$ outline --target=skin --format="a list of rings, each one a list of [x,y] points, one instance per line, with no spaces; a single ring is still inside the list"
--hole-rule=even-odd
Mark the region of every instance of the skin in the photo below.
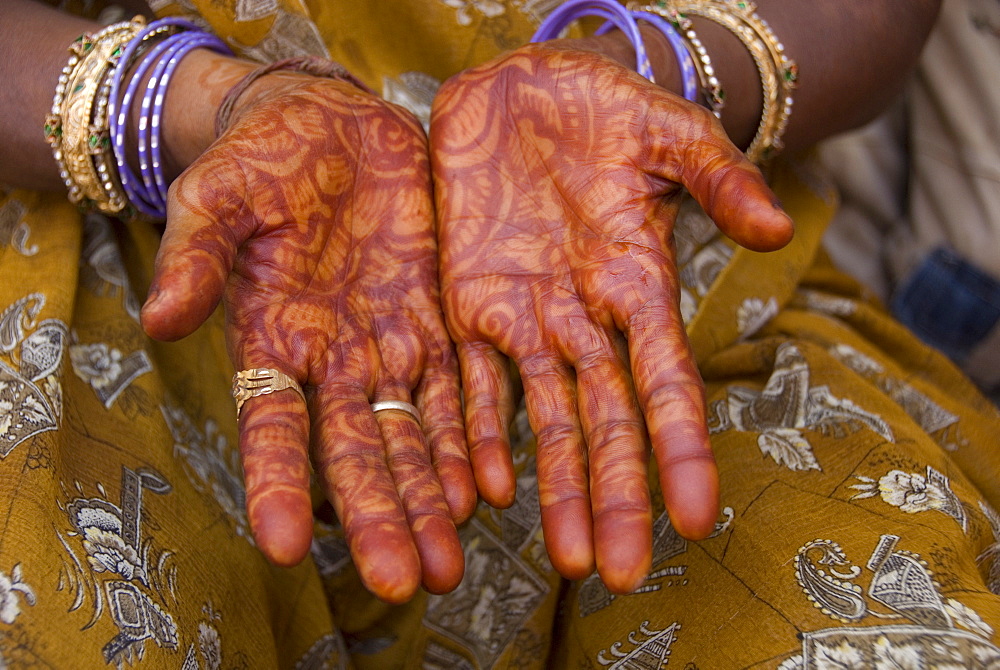
[[[265,93],[248,96],[229,130],[170,186],[170,217],[157,258],[154,281],[141,317],[145,328],[154,338],[172,340],[192,332],[222,300],[225,304],[228,346],[235,368],[273,367],[304,383],[309,406],[292,390],[254,398],[245,403],[239,424],[247,494],[248,517],[261,550],[278,565],[294,565],[306,556],[311,538],[310,463],[344,527],[363,583],[389,603],[409,600],[421,583],[434,594],[455,588],[463,575],[463,556],[453,521],[470,515],[475,499],[462,428],[455,358],[441,316],[436,285],[436,251],[425,137],[411,115],[346,83],[285,74]],[[421,410],[425,432],[411,415],[399,411],[371,412],[371,401],[410,400]]]
[[[711,531],[718,513],[718,478],[706,431],[703,387],[686,342],[678,304],[678,280],[671,234],[682,185],[688,189],[727,235],[753,250],[777,249],[789,241],[793,228],[758,171],[728,139],[720,124],[705,110],[668,93],[604,56],[549,45],[527,47],[447,81],[434,104],[431,140],[441,258],[442,296],[449,329],[457,344],[466,396],[465,415],[472,461],[481,495],[500,507],[511,503],[515,485],[506,428],[513,392],[505,361],[512,358],[521,375],[530,419],[538,437],[538,478],[545,540],[552,563],[566,578],[582,578],[596,568],[610,591],[627,594],[639,585],[650,567],[652,520],[646,475],[651,444],[671,522],[684,537],[703,538]]]

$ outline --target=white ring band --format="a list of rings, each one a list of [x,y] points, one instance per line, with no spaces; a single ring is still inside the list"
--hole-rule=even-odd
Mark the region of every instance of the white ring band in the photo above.
[[[397,410],[405,412],[413,416],[419,424],[422,420],[418,409],[413,404],[402,401],[387,400],[385,401],[378,401],[371,404],[372,412],[376,413],[380,411],[391,410]]]

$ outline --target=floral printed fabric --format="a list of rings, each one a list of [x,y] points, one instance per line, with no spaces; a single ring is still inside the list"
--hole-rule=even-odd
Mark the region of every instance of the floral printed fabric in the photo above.
[[[148,341],[138,322],[138,301],[158,239],[153,227],[126,227],[99,216],[84,217],[57,196],[10,192],[0,195],[0,223],[20,233],[0,248],[5,281],[0,290],[0,515],[4,528],[0,548],[0,655],[2,667],[120,667],[251,668],[277,664],[279,659],[303,658],[333,628],[319,581],[314,569],[276,570],[260,558],[246,531],[231,401],[224,390],[231,373],[217,320],[183,343],[168,345]],[[289,610],[290,630],[266,613],[266,603],[280,600],[295,593],[300,609]]]
[[[988,667],[1000,665],[1000,513],[999,416],[943,358],[921,345],[824,259],[818,240],[835,204],[822,176],[805,163],[776,168],[770,180],[797,224],[797,238],[786,250],[765,256],[732,247],[695,206],[683,209],[676,232],[684,317],[706,383],[713,443],[720,463],[724,512],[711,539],[692,544],[676,534],[661,509],[655,522],[653,572],[635,595],[610,595],[596,577],[565,585],[550,568],[541,536],[531,435],[523,411],[515,423],[518,501],[504,512],[482,507],[460,533],[466,550],[467,576],[455,592],[390,608],[360,587],[339,527],[317,520],[312,559],[294,570],[276,570],[258,556],[246,523],[226,353],[218,318],[179,344],[151,343],[136,320],[158,240],[155,229],[80,215],[59,197],[12,191],[0,199],[0,332],[0,667],[231,668],[659,668]],[[286,0],[155,0],[157,12],[188,15],[213,28],[244,54],[262,61],[298,52],[328,53],[396,101],[426,115],[439,81],[461,69],[523,42],[553,1],[408,0],[381,10],[374,4]]]

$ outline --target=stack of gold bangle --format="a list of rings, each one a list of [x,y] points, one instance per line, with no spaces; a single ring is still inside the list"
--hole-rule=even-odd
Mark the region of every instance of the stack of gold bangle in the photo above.
[[[44,129],[68,192],[70,201],[112,214],[122,211],[128,202],[117,176],[108,131],[107,107],[111,76],[126,44],[135,36],[145,23],[141,16],[130,21],[113,24],[92,35],[83,35],[69,47],[70,57],[60,76],[50,113],[46,119]]]
[[[763,107],[757,131],[746,153],[749,159],[756,162],[767,160],[783,148],[782,138],[788,125],[793,103],[792,93],[797,84],[798,72],[795,62],[788,58],[781,43],[764,20],[757,13],[753,2],[738,0],[706,0],[700,1],[666,0],[664,7],[677,12],[681,19],[689,15],[705,18],[721,25],[731,32],[741,41],[752,57],[760,75],[763,97]]]

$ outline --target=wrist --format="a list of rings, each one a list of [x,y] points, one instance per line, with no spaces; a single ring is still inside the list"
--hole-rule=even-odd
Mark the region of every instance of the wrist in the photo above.
[[[172,181],[215,142],[214,122],[219,107],[227,92],[244,77],[258,66],[251,62],[219,54],[207,49],[195,49],[180,63],[177,72],[164,100],[164,118],[162,132],[164,151],[164,167],[167,178]],[[133,124],[138,124],[138,116],[134,116]]]
[[[662,32],[640,20],[639,26],[653,70],[655,83],[677,95],[683,96],[683,84],[681,70],[677,60],[677,55]],[[695,102],[702,103],[700,97]]]
[[[683,84],[676,56],[665,36],[658,30],[641,21],[639,27],[653,70],[655,84],[681,96],[683,92]],[[621,30],[612,30],[606,34],[565,41],[575,48],[600,54],[612,59],[631,70],[635,70],[637,65],[636,61],[635,48],[626,35]]]
[[[319,59],[320,64],[304,63],[285,69],[280,68],[285,62],[281,61],[266,67],[263,75],[259,64],[226,56],[207,50],[198,50],[192,53],[185,72],[180,73],[178,85],[167,90],[163,136],[167,154],[166,173],[171,180],[176,177],[208,149],[218,137],[221,106],[226,105],[224,126],[228,126],[245,110],[276,96],[280,96],[317,78],[345,79],[350,85],[369,91],[337,64]]]

